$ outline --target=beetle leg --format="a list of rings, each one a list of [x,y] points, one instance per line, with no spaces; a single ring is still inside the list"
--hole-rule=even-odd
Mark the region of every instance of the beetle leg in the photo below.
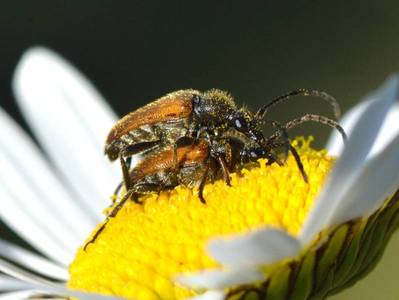
[[[207,179],[210,166],[209,163],[210,165],[209,159],[206,164],[206,167],[201,179],[198,189],[198,195],[200,199],[200,201],[204,204],[206,204],[206,202],[203,196],[203,191],[205,186],[206,180]]]
[[[126,157],[132,156],[136,154],[141,154],[139,153],[145,152],[151,150],[159,145],[161,142],[160,140],[156,140],[154,141],[153,141],[137,143],[130,145],[129,145],[122,150],[120,155]]]
[[[297,165],[300,171],[305,182],[308,183],[308,178],[301,160],[299,155],[295,148],[290,144],[290,151],[293,155],[295,159]]]
[[[113,194],[113,195],[115,198],[118,194],[123,185],[124,181],[121,181],[117,186]],[[126,164],[127,169],[130,169],[131,165],[131,163],[132,157],[128,157],[125,162]]]
[[[112,210],[107,216],[106,219],[101,226],[95,233],[89,241],[84,245],[83,250],[86,251],[87,246],[90,244],[95,242],[95,241],[105,228],[111,218],[114,218],[126,202],[134,192],[134,189],[129,189],[120,201]],[[138,202],[136,194],[135,196],[134,202]]]
[[[128,191],[131,189],[132,183],[131,181],[128,167],[123,157],[121,156],[120,155],[120,160],[122,171],[123,177],[123,181],[125,185],[125,189]]]
[[[305,182],[308,183],[308,177],[304,169],[304,167],[301,160],[299,155],[295,148],[289,143],[289,149],[293,156],[295,160],[299,170]],[[277,148],[283,145],[285,143],[276,143],[271,145],[273,149],[274,148]],[[279,160],[271,159],[273,160],[268,161],[267,165],[270,165],[275,162],[279,164],[281,167],[281,164],[277,161]]]
[[[123,185],[123,179],[117,186],[115,190],[114,191],[113,195],[115,198],[118,194]]]
[[[217,156],[217,160],[221,167],[223,174],[224,179],[227,185],[230,186],[231,186],[230,179],[230,174],[227,165],[226,160],[221,156]]]

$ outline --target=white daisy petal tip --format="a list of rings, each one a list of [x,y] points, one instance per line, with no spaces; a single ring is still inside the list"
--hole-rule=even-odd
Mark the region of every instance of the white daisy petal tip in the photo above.
[[[232,268],[253,267],[276,262],[284,258],[293,257],[299,253],[301,246],[298,240],[284,231],[278,229],[268,228],[263,228],[244,234],[232,236],[225,238],[217,238],[210,241],[207,247],[207,249],[211,256],[220,263]]]
[[[34,46],[25,51],[22,55],[15,69],[12,80],[12,84],[13,90],[17,97],[24,93],[25,81],[35,77],[40,77],[44,74],[47,74],[50,66],[53,67],[55,66],[64,70],[71,72],[78,80],[80,76],[78,71],[62,57],[55,52],[45,47],[41,46]]]
[[[52,51],[43,47],[34,47],[25,52],[17,66],[13,78],[13,88],[18,105],[33,133],[60,173],[65,178],[81,200],[86,211],[90,214],[90,218],[98,222],[102,217],[102,209],[109,203],[106,195],[110,195],[121,179],[116,165],[110,165],[103,153],[104,140],[109,130],[118,118],[99,92],[89,80],[63,57]],[[99,201],[93,201],[94,197]]]
[[[354,127],[358,122],[365,109],[374,102],[379,101],[384,98],[390,98],[393,100],[398,100],[399,77],[399,73],[392,75],[383,83],[381,87],[367,95],[361,102],[346,113],[340,121],[340,125],[343,127],[347,134],[351,134]],[[379,133],[369,154],[370,158],[381,152],[393,139],[399,132],[399,122],[396,121],[399,119],[399,104],[397,103],[391,107],[391,108],[386,115]],[[343,142],[340,135],[333,131],[326,146],[331,156],[339,156],[343,149]]]
[[[241,268],[243,269],[227,270],[206,270],[195,273],[182,274],[176,277],[176,282],[185,286],[195,289],[220,289],[227,288],[233,286],[247,284],[256,282],[261,281],[265,279],[265,275],[261,272],[257,270],[249,269]]]

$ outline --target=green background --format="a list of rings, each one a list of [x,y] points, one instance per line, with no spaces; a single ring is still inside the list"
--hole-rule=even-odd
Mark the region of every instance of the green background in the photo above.
[[[65,56],[87,75],[105,96],[116,111],[121,115],[170,91],[185,88],[207,89],[215,87],[228,90],[236,97],[238,103],[254,109],[276,96],[299,87],[309,87],[329,92],[337,98],[345,111],[360,100],[366,93],[375,88],[390,74],[399,70],[399,1],[302,1],[158,1],[2,1],[0,5],[0,105],[26,127],[14,101],[10,88],[10,81],[13,69],[24,49],[37,44],[50,47]],[[397,282],[399,239],[394,237],[377,269],[351,289],[334,299],[399,299],[399,286]],[[270,118],[283,122],[306,112],[332,115],[328,107],[322,100],[301,98],[277,107],[269,114]],[[323,146],[330,130],[312,123],[297,130],[291,134],[314,134],[317,138],[317,146]],[[2,237],[17,240],[4,226],[0,228]]]

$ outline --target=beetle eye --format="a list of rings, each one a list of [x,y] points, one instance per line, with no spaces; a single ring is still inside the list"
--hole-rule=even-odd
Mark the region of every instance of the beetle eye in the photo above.
[[[246,120],[241,116],[239,116],[233,119],[234,125],[235,128],[240,131],[246,131],[248,126],[247,127],[247,123]]]

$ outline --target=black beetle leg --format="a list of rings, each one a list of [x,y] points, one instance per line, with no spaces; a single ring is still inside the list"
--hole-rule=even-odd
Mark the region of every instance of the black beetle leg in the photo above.
[[[289,143],[289,150],[292,154],[295,160],[299,170],[305,182],[308,183],[308,177],[304,169],[304,167],[301,160],[299,155],[295,148]],[[281,166],[278,160],[268,158],[267,166],[268,165],[270,165],[275,162],[279,164]],[[279,147],[285,144],[285,142],[281,143],[279,143],[271,144],[271,149]]]
[[[95,242],[95,241],[101,233],[105,228],[111,218],[114,218],[126,202],[134,192],[133,188],[132,190],[127,191],[123,198],[120,201],[107,216],[106,219],[101,226],[95,233],[91,239],[84,245],[83,250],[86,251],[87,246],[90,244]],[[135,194],[134,196],[135,196],[133,200],[137,203],[138,201]]]
[[[200,199],[200,201],[204,204],[206,204],[206,202],[203,196],[203,192],[208,175],[209,169],[210,168],[209,163],[210,165],[209,159],[206,164],[206,167],[201,179],[198,189],[198,195]]]
[[[120,160],[122,171],[123,177],[123,181],[125,185],[125,189],[128,191],[130,190],[132,186],[132,182],[131,181],[128,167],[123,157],[121,156],[120,155]]]
[[[115,196],[117,196],[120,190],[121,189],[124,182],[125,181],[121,181],[116,188],[113,194]],[[127,169],[130,169],[131,165],[132,157],[128,157],[125,162]]]
[[[117,186],[113,194],[113,196],[117,196],[119,192],[122,187],[124,182],[122,180]]]
[[[290,151],[293,155],[295,159],[297,165],[300,171],[305,182],[308,183],[308,178],[301,160],[299,155],[295,148],[290,144]]]

